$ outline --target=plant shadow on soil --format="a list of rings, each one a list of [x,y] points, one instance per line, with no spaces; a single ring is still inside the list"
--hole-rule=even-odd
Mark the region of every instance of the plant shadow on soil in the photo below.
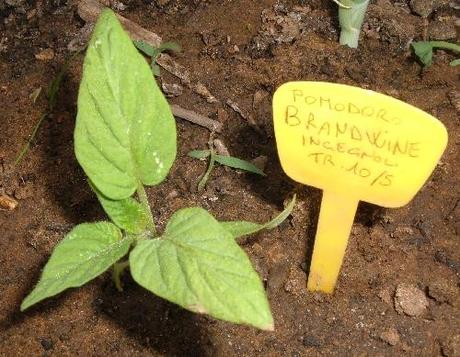
[[[100,297],[95,300],[94,305],[97,312],[107,316],[123,328],[127,334],[138,341],[138,343],[154,351],[171,355],[205,356],[212,348],[211,340],[202,328],[201,321],[208,318],[194,314],[151,293],[136,284],[129,275],[125,274],[123,279],[124,287],[124,292],[117,292],[111,281],[101,287]],[[206,323],[212,323],[211,319]]]

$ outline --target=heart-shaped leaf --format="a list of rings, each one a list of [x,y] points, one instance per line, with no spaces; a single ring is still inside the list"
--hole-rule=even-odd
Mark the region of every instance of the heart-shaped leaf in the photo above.
[[[169,106],[154,79],[150,69],[144,58],[138,52],[111,10],[106,9],[101,13],[88,46],[84,64],[83,76],[80,86],[78,101],[78,112],[75,133],[75,152],[78,160],[87,175],[104,196],[115,200],[130,197],[140,184],[155,185],[162,181],[168,173],[176,154],[176,135],[175,122]]]
[[[120,230],[113,224],[106,222],[99,222],[90,224],[81,224],[75,227],[55,248],[49,260],[45,266],[40,279],[37,285],[34,289],[24,300],[21,305],[21,311],[44,299],[55,295],[70,287],[78,287],[93,279],[105,271],[128,252],[132,240],[128,238],[123,239]]]
[[[266,296],[261,282],[244,251],[239,247],[231,235],[206,211],[200,208],[186,208],[175,213],[170,220],[161,239],[140,241],[132,251],[129,258],[131,273],[135,281],[155,294],[194,312],[208,314],[216,318],[232,322],[248,324],[266,330],[273,330],[273,321]]]

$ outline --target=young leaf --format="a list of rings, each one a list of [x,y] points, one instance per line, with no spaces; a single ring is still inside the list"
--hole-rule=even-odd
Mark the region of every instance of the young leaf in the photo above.
[[[416,55],[425,67],[429,67],[432,63],[433,52],[435,48],[449,50],[459,53],[460,51],[460,45],[454,43],[450,43],[445,41],[420,41],[418,42],[414,42],[411,44],[413,48]],[[455,60],[450,63],[451,67],[457,65]]]
[[[130,233],[136,234],[144,231],[148,225],[149,219],[148,213],[147,213],[142,205],[132,197],[120,200],[112,200],[106,197],[91,183],[90,184],[104,210],[113,222],[120,228]]]
[[[215,155],[215,161],[221,164],[229,167],[246,171],[257,174],[259,175],[266,176],[264,172],[250,162],[237,158],[230,156]]]
[[[55,248],[49,260],[45,266],[40,280],[35,288],[24,300],[21,305],[21,311],[23,311],[32,305],[44,299],[55,295],[70,287],[78,287],[93,279],[102,273],[126,254],[132,241],[128,238],[123,239],[120,230],[113,224],[106,222],[100,222],[89,224],[81,224],[75,227]]]
[[[416,55],[425,67],[427,67],[431,65],[432,64],[433,48],[429,42],[427,41],[421,41],[419,42],[414,42],[413,41],[412,46]]]
[[[153,56],[155,52],[155,48],[148,43],[142,40],[133,40],[133,43],[137,49],[144,53],[146,55],[150,57],[152,57]]]
[[[80,86],[78,101],[78,112],[75,131],[75,152],[78,160],[87,175],[104,196],[114,200],[123,199],[131,196],[140,184],[151,185],[157,184],[165,178],[175,158],[176,152],[176,135],[175,122],[168,104],[157,85],[147,63],[138,52],[111,10],[106,9],[100,15],[91,38],[84,63],[83,77]]]
[[[273,321],[266,296],[261,282],[244,251],[240,248],[229,233],[207,212],[200,208],[186,208],[175,213],[170,220],[161,239],[140,241],[129,256],[131,273],[135,281],[155,294],[194,312],[208,314],[216,318],[237,323],[243,323],[267,330],[273,330]]]
[[[209,157],[211,153],[210,150],[191,150],[187,155],[193,158],[199,159],[203,159]]]
[[[245,221],[229,221],[221,222],[221,224],[225,230],[227,230],[235,239],[242,236],[252,234],[257,232],[263,229],[272,229],[281,224],[291,213],[294,207],[296,200],[296,196],[295,194],[291,201],[281,213],[276,217],[272,220],[264,224],[259,224],[251,222]]]

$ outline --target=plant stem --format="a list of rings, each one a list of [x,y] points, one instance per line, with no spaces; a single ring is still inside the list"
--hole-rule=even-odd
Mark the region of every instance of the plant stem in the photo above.
[[[126,268],[129,267],[129,261],[127,260],[125,261],[119,262],[114,264],[113,266],[113,270],[112,277],[116,287],[119,292],[123,291],[123,290],[120,278],[121,275]]]
[[[341,3],[350,8],[339,7],[339,21],[341,29],[340,40],[340,44],[348,46],[352,48],[358,48],[358,42],[362,24],[363,23],[365,14],[370,0],[342,0]]]
[[[202,191],[206,185],[206,184],[213,169],[215,164],[215,153],[212,147],[210,150],[210,161],[207,170],[202,177],[198,185],[198,192]]]
[[[149,230],[154,237],[157,235],[156,230],[156,228],[151,210],[146,192],[142,183],[140,181],[139,183],[136,192],[141,203],[148,215],[149,223],[148,221],[148,226]]]

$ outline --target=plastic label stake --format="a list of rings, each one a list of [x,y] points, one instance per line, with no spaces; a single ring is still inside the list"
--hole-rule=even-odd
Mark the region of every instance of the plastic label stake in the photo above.
[[[350,86],[323,82],[288,82],[275,91],[273,104],[275,133],[279,157],[284,171],[295,181],[322,189],[323,195],[308,282],[308,290],[333,293],[343,258],[359,200],[390,208],[401,207],[412,199],[431,174],[447,145],[447,131],[443,124],[435,118],[419,109],[391,97],[368,90]]]

